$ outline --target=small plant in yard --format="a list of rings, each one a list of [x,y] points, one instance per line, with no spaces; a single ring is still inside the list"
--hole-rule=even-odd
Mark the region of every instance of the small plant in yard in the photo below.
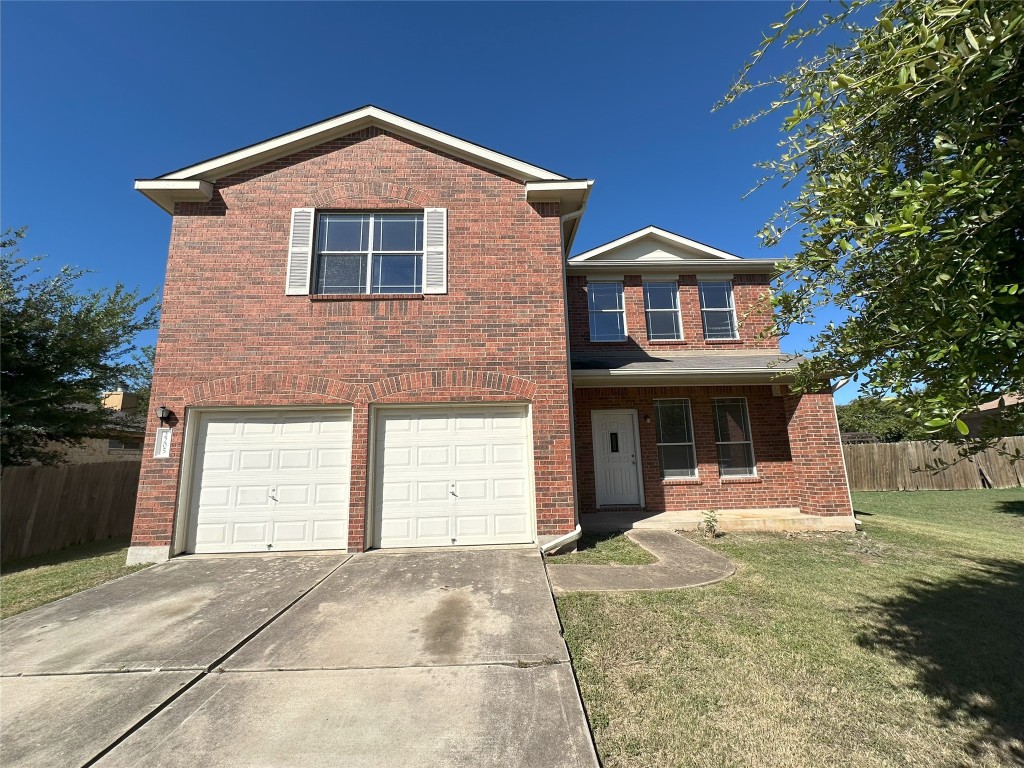
[[[720,534],[717,510],[713,509],[708,509],[704,513],[702,522],[698,524],[698,530],[707,538],[717,538]]]

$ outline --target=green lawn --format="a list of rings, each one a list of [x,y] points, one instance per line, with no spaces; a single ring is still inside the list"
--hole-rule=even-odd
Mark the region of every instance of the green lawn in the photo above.
[[[6,563],[0,567],[0,618],[11,616],[139,570],[145,566],[125,566],[128,541],[117,539],[74,546],[56,552]]]
[[[1019,766],[1024,764],[1024,490],[859,494],[853,500],[865,530],[859,534],[733,534],[699,542],[729,556],[739,565],[737,574],[723,583],[697,589],[648,593],[569,594],[557,600],[600,754],[606,766],[858,766]]]
[[[550,564],[608,564],[643,565],[657,562],[657,558],[621,533],[584,533],[577,543],[577,551],[571,554],[548,557]]]

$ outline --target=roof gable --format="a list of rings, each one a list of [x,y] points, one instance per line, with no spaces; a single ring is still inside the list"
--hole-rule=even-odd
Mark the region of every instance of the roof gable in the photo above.
[[[154,180],[169,181],[196,181],[215,182],[221,178],[367,128],[374,126],[487,168],[495,170],[524,182],[566,180],[564,176],[445,133],[371,105],[363,107],[160,176]]]
[[[632,262],[658,264],[669,264],[679,262],[691,262],[695,260],[706,260],[714,262],[726,262],[741,261],[739,257],[654,226],[649,226],[590,250],[572,257],[570,263]]]

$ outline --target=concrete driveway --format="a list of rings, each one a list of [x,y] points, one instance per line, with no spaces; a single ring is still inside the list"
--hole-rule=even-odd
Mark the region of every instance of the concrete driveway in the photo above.
[[[0,736],[4,766],[424,766],[598,766],[539,553],[531,549],[497,548],[454,551],[374,552],[354,556],[319,554],[180,558],[1,622]]]

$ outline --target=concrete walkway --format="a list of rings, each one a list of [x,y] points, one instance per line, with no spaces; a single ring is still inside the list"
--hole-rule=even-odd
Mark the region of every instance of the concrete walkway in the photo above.
[[[641,529],[629,531],[625,535],[658,558],[658,563],[638,566],[616,565],[584,565],[549,563],[548,574],[553,590],[559,593],[585,591],[647,591],[677,589],[706,585],[723,580],[735,573],[735,565],[728,559],[674,533],[666,531]]]
[[[259,766],[263,768],[404,767],[597,768],[598,763],[540,556],[534,547],[335,555],[313,554],[179,558],[3,621],[3,657],[0,661],[0,734],[4,768],[133,768],[140,765],[168,768]]]

